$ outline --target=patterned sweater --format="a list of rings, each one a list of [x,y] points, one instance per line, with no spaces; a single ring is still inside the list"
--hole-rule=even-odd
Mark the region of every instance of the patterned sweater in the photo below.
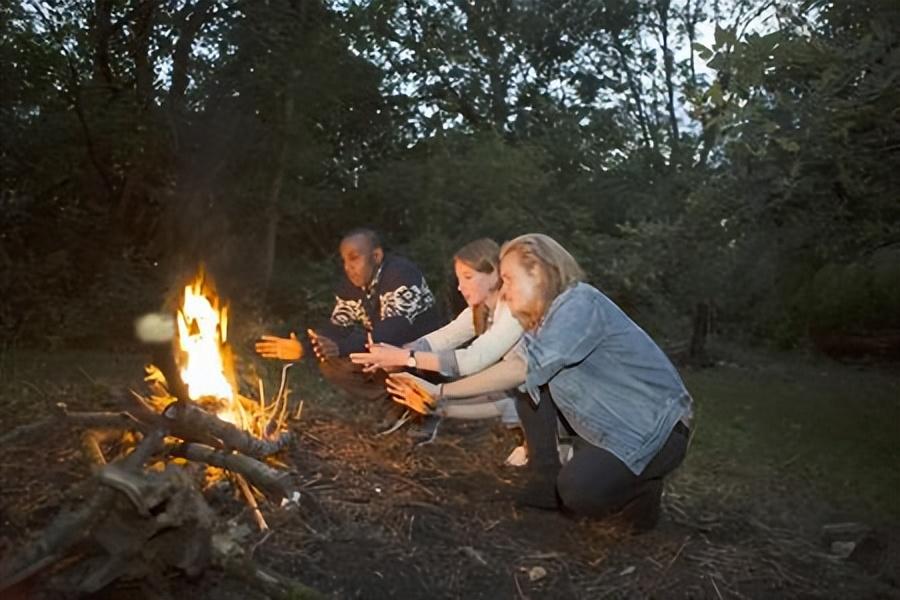
[[[366,332],[370,330],[374,341],[401,346],[439,328],[443,323],[439,317],[434,296],[419,268],[406,258],[394,255],[386,255],[372,282],[365,290],[355,286],[344,276],[337,289],[335,305],[329,323],[320,329],[320,333],[334,340],[337,344],[341,356],[365,351]]]

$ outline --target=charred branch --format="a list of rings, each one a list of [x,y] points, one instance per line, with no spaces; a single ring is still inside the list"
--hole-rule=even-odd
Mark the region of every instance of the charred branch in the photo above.
[[[196,441],[200,438],[214,438],[219,441],[219,445],[228,450],[235,450],[250,457],[263,458],[276,453],[287,447],[293,438],[290,432],[282,432],[270,440],[260,439],[204,410],[192,402],[178,401],[169,405],[162,414],[170,422],[172,434],[186,441]]]
[[[212,447],[200,444],[191,443],[179,445],[171,450],[171,455],[184,458],[228,470],[245,477],[250,484],[262,491],[269,497],[277,501],[283,498],[290,498],[295,491],[289,473],[277,470],[259,461],[244,455],[218,450]]]

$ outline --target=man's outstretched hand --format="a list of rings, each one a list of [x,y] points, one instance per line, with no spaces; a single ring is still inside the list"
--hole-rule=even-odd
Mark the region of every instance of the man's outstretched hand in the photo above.
[[[325,336],[319,335],[313,329],[308,329],[307,331],[313,350],[320,362],[330,358],[334,358],[339,356],[339,349],[337,343]]]
[[[289,338],[281,338],[274,336],[264,335],[255,345],[256,352],[265,358],[271,358],[286,361],[296,361],[303,357],[303,348],[295,333],[291,333]]]

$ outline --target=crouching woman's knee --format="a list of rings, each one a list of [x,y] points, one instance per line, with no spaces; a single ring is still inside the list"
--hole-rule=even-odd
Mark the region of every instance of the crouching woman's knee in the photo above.
[[[582,516],[601,518],[613,513],[617,507],[615,501],[603,490],[603,486],[594,484],[583,477],[574,469],[564,467],[561,471],[557,480],[557,492],[561,505],[565,511]]]

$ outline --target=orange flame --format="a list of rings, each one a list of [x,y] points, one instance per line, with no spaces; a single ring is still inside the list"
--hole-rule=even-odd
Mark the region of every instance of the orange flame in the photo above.
[[[187,387],[189,397],[193,400],[213,398],[225,404],[218,412],[219,418],[242,427],[245,420],[243,411],[232,384],[230,353],[227,346],[228,307],[220,305],[218,296],[201,271],[193,282],[185,287],[181,307],[178,311],[177,320],[178,342],[181,352],[180,374]]]

